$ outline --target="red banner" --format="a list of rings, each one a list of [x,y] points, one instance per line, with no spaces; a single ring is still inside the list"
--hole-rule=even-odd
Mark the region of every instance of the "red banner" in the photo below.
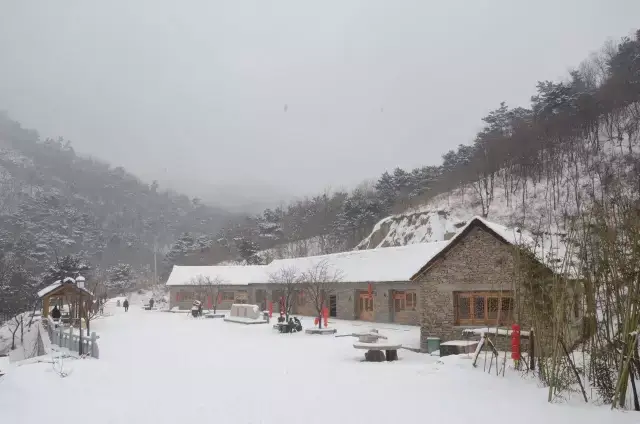
[[[512,359],[517,361],[521,359],[520,342],[521,337],[520,330],[520,326],[517,324],[513,324],[512,327],[511,342],[512,340]]]
[[[368,295],[370,299],[373,297],[373,290],[372,285],[370,282],[368,285]]]
[[[269,313],[269,317],[272,318],[273,312],[273,302],[271,301],[269,301],[268,308]]]
[[[222,293],[219,292],[218,295],[217,299],[217,303],[220,304],[222,303]]]
[[[326,328],[328,325],[328,318],[329,312],[327,307],[324,307],[322,313],[323,311],[324,325]]]
[[[176,300],[177,302],[180,301],[180,293],[178,292],[176,292]]]
[[[211,304],[213,303],[212,300],[212,296],[210,295],[208,296],[207,297],[207,305],[208,309],[211,309],[213,305]]]

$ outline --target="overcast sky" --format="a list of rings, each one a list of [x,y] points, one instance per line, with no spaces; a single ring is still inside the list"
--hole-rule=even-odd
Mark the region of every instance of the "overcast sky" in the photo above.
[[[619,39],[640,24],[640,0],[516,0],[494,1],[322,0],[229,0],[0,0],[0,107],[27,126],[37,129],[43,137],[61,135],[73,142],[75,149],[123,166],[146,180],[171,181],[176,187],[206,197],[220,186],[250,197],[312,194],[327,187],[351,186],[398,166],[406,168],[439,163],[442,154],[461,143],[469,143],[481,124],[480,118],[504,100],[510,105],[527,105],[537,80],[562,78],[608,38]]]

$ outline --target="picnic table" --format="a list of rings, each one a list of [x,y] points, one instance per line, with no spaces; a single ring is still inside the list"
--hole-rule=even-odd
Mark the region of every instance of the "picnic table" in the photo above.
[[[341,336],[348,336],[357,337],[358,341],[353,344],[354,348],[359,349],[368,350],[365,353],[365,361],[372,362],[393,361],[398,359],[397,350],[403,346],[397,343],[389,342],[386,336],[379,334],[377,330],[373,329],[370,332],[354,333]]]

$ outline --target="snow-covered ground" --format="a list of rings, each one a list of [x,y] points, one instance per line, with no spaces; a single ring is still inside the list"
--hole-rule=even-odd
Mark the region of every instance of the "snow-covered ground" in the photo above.
[[[10,368],[0,380],[0,408],[3,423],[46,422],[59,415],[84,417],[94,423],[171,423],[210,422],[236,424],[243,423],[370,423],[414,422],[424,419],[441,422],[474,422],[490,408],[499,408],[501,417],[516,417],[519,423],[638,423],[638,413],[625,413],[579,403],[575,398],[563,404],[546,404],[546,391],[515,373],[500,377],[472,368],[469,359],[455,356],[442,359],[405,350],[399,350],[400,361],[389,363],[364,363],[362,351],[353,348],[354,339],[350,337],[316,336],[304,334],[278,334],[268,325],[244,325],[228,323],[218,319],[194,319],[187,315],[143,310],[134,304],[127,313],[110,302],[106,307],[112,315],[93,324],[100,337],[101,359],[65,360],[63,369],[69,374],[62,379],[50,363],[45,362]],[[405,343],[418,337],[418,328],[379,324],[375,326],[390,339]],[[370,323],[338,321],[335,325],[341,334],[371,329]],[[305,318],[302,325],[309,326],[312,319]]]

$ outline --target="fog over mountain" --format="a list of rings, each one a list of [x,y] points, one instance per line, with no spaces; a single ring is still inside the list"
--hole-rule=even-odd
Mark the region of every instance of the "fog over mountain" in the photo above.
[[[468,143],[481,125],[479,118],[504,100],[510,105],[527,103],[537,80],[562,77],[608,37],[619,37],[622,29],[633,28],[640,13],[640,3],[630,0],[604,1],[469,2],[397,1],[349,0],[310,3],[290,0],[274,2],[131,0],[53,2],[46,0],[17,1],[1,0],[0,5],[0,107],[25,126],[38,129],[42,136],[62,136],[72,141],[75,150],[120,165],[149,182],[156,179],[186,193],[222,205],[247,206],[319,192],[329,186],[350,188],[395,166],[409,168],[438,163],[442,154],[461,143]]]

